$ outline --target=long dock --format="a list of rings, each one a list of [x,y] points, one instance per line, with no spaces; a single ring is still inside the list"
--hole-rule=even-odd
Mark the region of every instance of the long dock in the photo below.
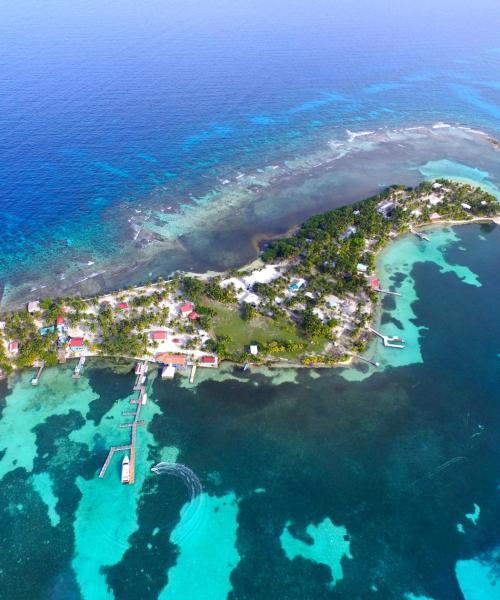
[[[35,375],[32,379],[31,382],[33,386],[39,385],[38,384],[45,365],[44,361],[36,361],[34,365],[34,366],[37,370]]]
[[[421,232],[411,229],[410,230],[412,234],[413,234],[420,239],[424,241],[430,241],[430,239],[428,236]]]
[[[380,363],[369,359],[360,355],[354,354],[352,356],[357,359],[367,363],[374,367],[378,368],[380,365]]]
[[[191,385],[194,381],[195,376],[197,368],[197,364],[193,364],[191,370],[189,381],[189,382]]]
[[[401,294],[393,291],[380,288],[374,288],[374,291],[388,295],[392,295],[394,296],[401,297]]]
[[[136,407],[134,411],[123,411],[122,416],[133,416],[133,422],[119,424],[119,428],[131,428],[131,440],[130,444],[111,447],[104,463],[99,473],[99,478],[103,478],[109,466],[115,453],[123,451],[130,451],[129,460],[129,484],[133,484],[135,480],[136,437],[137,425],[144,425],[144,420],[140,420],[141,409],[147,398],[146,389],[144,385],[148,368],[147,362],[145,361],[137,364],[135,372],[136,374],[136,380],[134,386],[134,391],[140,391],[138,399],[133,399],[130,403]]]

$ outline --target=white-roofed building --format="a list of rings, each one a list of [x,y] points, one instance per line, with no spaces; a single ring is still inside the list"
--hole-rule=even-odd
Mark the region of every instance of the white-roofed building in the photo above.
[[[263,268],[252,272],[248,275],[243,277],[243,281],[247,288],[251,288],[255,283],[269,283],[274,280],[280,277],[281,273],[279,269],[272,265],[267,265]]]

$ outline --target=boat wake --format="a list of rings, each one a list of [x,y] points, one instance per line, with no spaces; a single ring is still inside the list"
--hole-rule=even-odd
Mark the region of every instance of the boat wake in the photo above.
[[[206,500],[202,485],[196,474],[188,466],[178,463],[161,462],[151,468],[152,472],[158,475],[171,475],[177,477],[182,480],[189,493],[189,501],[182,507],[181,512],[180,519],[175,526],[175,543],[178,544],[183,540],[190,536],[200,525],[204,518],[206,504]],[[166,527],[171,531],[171,524]]]
[[[161,462],[151,468],[151,471],[159,475],[169,474],[180,478],[186,486],[190,494],[190,499],[192,500],[202,493],[202,486],[200,481],[196,474],[191,469],[185,465],[177,463]]]

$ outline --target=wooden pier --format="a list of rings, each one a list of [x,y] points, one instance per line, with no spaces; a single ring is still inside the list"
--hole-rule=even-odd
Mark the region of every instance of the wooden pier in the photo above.
[[[405,341],[401,338],[397,336],[387,336],[377,331],[371,327],[367,327],[368,331],[373,333],[382,339],[385,347],[401,349],[405,349]]]
[[[103,478],[112,460],[113,456],[116,452],[126,451],[130,451],[129,460],[129,484],[133,484],[135,480],[136,437],[137,425],[144,425],[144,420],[140,420],[140,415],[144,399],[147,398],[146,389],[143,383],[145,383],[145,376],[148,370],[146,361],[137,364],[135,372],[137,377],[134,386],[134,391],[140,391],[138,399],[133,399],[130,403],[136,407],[134,411],[126,411],[122,412],[122,416],[133,416],[133,422],[119,424],[119,427],[125,429],[131,428],[131,443],[129,444],[111,447],[104,463],[99,473],[99,478]]]
[[[197,364],[193,364],[191,370],[189,381],[189,382],[191,385],[194,381],[195,376],[197,368]]]
[[[412,233],[420,239],[428,242],[430,241],[430,238],[428,236],[421,232],[416,231],[412,231]]]
[[[85,362],[86,362],[86,358],[85,356],[81,356],[73,372],[72,377],[74,379],[79,379],[83,370]]]
[[[369,359],[360,355],[354,354],[352,356],[357,359],[367,363],[376,368],[380,367],[380,363]]]
[[[31,382],[33,386],[37,386],[39,382],[42,373],[45,365],[44,361],[35,361],[34,366],[37,370],[34,377],[32,378]]]
[[[387,290],[380,288],[374,288],[374,291],[388,295],[392,295],[394,296],[401,297],[401,295],[400,293],[389,290]]]

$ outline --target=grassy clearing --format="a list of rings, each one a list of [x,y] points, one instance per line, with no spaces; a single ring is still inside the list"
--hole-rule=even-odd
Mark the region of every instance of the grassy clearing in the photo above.
[[[291,359],[308,352],[319,352],[324,346],[326,340],[309,341],[302,336],[294,323],[284,324],[277,323],[270,318],[260,316],[250,321],[242,320],[239,308],[211,301],[210,306],[218,313],[213,322],[214,335],[231,337],[231,340],[228,344],[228,351],[237,352],[247,348],[252,343],[258,344],[275,340],[279,341],[300,342],[304,344],[304,349],[297,353],[283,353],[275,355]]]

